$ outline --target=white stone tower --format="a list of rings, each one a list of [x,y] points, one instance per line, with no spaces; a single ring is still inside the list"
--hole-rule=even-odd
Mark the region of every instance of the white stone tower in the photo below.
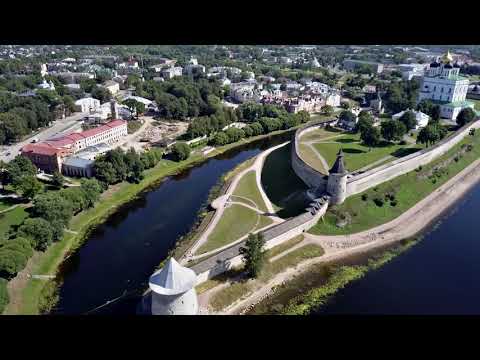
[[[197,277],[194,271],[178,264],[172,256],[163,268],[152,275],[149,280],[149,286],[151,290],[151,315],[196,315],[198,311],[198,306],[197,295],[195,290],[196,280]]]
[[[330,170],[327,185],[327,193],[331,196],[330,201],[331,205],[339,204],[343,203],[346,197],[347,179],[347,175],[348,173],[344,165],[343,155],[343,151],[340,149],[337,155],[337,158],[333,166]]]

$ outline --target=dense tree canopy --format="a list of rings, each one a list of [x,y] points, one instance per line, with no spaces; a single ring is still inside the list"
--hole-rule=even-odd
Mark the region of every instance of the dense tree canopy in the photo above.
[[[468,123],[473,121],[475,119],[476,115],[474,111],[470,108],[465,108],[461,110],[457,116],[457,117],[456,121],[459,126],[463,126]]]
[[[382,137],[388,141],[397,141],[401,140],[403,136],[407,131],[405,125],[401,122],[397,120],[389,120],[382,122],[381,127],[381,129]]]

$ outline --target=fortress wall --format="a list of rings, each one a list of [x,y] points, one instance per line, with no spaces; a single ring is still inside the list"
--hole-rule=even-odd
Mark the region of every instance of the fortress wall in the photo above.
[[[352,177],[347,180],[347,197],[357,194],[377,185],[414,170],[420,166],[427,164],[444,154],[454,146],[464,139],[472,128],[480,128],[480,120],[466,125],[460,129],[453,135],[441,141],[435,145],[389,163],[372,169],[364,173]]]
[[[291,160],[292,167],[297,176],[309,187],[326,187],[327,181],[324,177],[325,175],[315,169],[302,159],[299,150],[299,139],[302,135],[320,128],[324,127],[326,123],[314,123],[306,127],[298,129],[295,134],[294,139],[292,143]]]
[[[305,213],[286,221],[286,222],[279,224],[285,227],[290,222],[296,226],[266,241],[264,248],[267,250],[286,241],[291,239],[309,229],[316,224],[325,213],[328,207],[328,202],[324,202],[326,203],[318,210],[316,214],[310,217],[304,216],[311,213]],[[217,263],[214,267],[197,275],[197,285],[198,285],[218,275],[242,264],[242,255],[238,255],[234,257],[222,262]],[[305,217],[306,221],[296,225],[299,217]],[[268,229],[263,232],[267,232],[271,229]]]

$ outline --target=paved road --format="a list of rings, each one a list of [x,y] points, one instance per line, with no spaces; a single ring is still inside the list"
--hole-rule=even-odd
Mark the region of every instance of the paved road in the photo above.
[[[64,119],[60,119],[55,121],[52,126],[43,130],[36,135],[34,135],[23,141],[10,146],[0,146],[0,160],[7,162],[11,161],[16,155],[18,155],[22,147],[32,142],[33,138],[38,138],[39,141],[42,141],[60,134],[70,132],[78,131],[81,127],[82,122],[80,120],[88,113],[75,113],[75,114]]]

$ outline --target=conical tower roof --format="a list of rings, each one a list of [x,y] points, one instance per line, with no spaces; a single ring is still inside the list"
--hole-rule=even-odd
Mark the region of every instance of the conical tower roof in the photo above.
[[[453,57],[448,49],[447,53],[442,56],[441,60],[444,64],[451,63],[453,61]]]
[[[337,157],[335,162],[333,166],[330,170],[329,173],[340,174],[346,174],[347,172],[344,163],[344,158],[343,160],[344,155],[342,150],[341,148],[337,154]]]
[[[167,262],[164,267],[153,274],[149,280],[149,286],[152,291],[158,294],[165,295],[175,295],[187,292],[195,286],[197,277],[194,271],[188,268],[182,266],[172,257]]]

